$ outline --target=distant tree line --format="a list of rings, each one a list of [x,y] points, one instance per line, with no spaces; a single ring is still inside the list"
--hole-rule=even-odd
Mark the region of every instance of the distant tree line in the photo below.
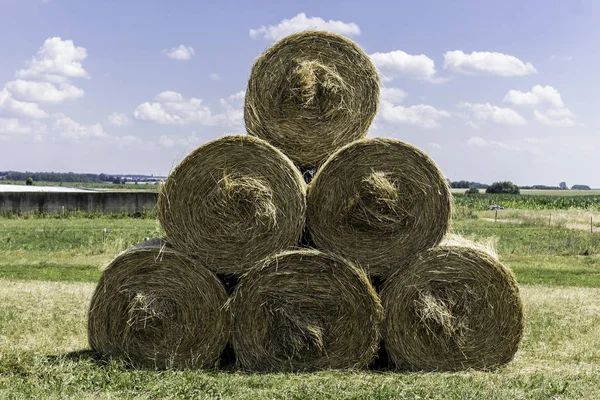
[[[475,182],[463,180],[459,181],[451,181],[449,180],[450,187],[453,188],[462,188],[466,189],[473,188],[483,189],[487,189],[489,185],[480,183],[479,182]]]
[[[582,185],[576,184],[578,185],[573,185],[571,188],[571,190],[591,190],[590,186],[586,185]]]
[[[521,189],[532,190],[564,190],[569,189],[558,186],[536,185],[532,185],[534,186],[520,186]]]
[[[22,181],[26,181],[29,177],[34,181],[61,182],[71,182],[94,183],[102,183],[107,181],[111,181],[115,178],[102,174],[91,174],[69,173],[43,172],[25,172],[9,171],[7,172],[0,173],[0,176],[3,175],[5,180]]]
[[[81,173],[35,172],[2,171],[0,171],[0,179],[14,181],[25,181],[30,177],[34,183],[39,181],[52,182],[79,183],[124,183],[128,180],[133,181],[155,181],[158,177],[142,175],[115,175],[103,174]]]

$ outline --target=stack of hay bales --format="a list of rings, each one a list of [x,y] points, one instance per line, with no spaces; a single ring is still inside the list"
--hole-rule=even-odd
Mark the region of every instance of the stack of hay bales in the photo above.
[[[422,151],[397,139],[364,139],[378,109],[380,78],[367,55],[356,44],[338,35],[312,31],[291,35],[275,44],[256,60],[248,83],[244,114],[248,136],[227,136],[203,145],[186,157],[172,172],[159,193],[158,216],[167,240],[131,249],[118,256],[105,271],[93,297],[89,315],[89,338],[92,348],[103,355],[128,359],[135,365],[156,368],[216,367],[227,343],[231,344],[238,368],[255,371],[300,371],[324,369],[366,368],[375,360],[382,342],[393,365],[399,369],[428,370],[492,369],[511,360],[522,337],[524,316],[515,278],[497,259],[470,245],[440,242],[448,233],[452,199],[446,180],[434,162]],[[304,180],[301,170],[317,171],[309,185]]]

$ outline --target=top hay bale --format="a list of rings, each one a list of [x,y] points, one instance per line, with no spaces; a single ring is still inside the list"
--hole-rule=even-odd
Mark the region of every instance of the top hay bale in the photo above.
[[[303,231],[306,205],[306,185],[299,171],[284,154],[263,140],[249,136],[227,136],[205,144],[188,155],[170,174],[160,192],[157,207],[159,220],[165,230],[166,238],[173,247],[195,258],[201,259],[208,268],[217,273],[227,274],[244,272],[256,262],[271,254],[298,244]]]
[[[317,248],[336,253],[358,264],[372,274],[385,277],[391,275],[400,265],[414,258],[421,252],[438,244],[447,232],[450,220],[452,198],[445,178],[432,159],[419,149],[395,139],[375,138],[361,140],[351,143],[332,155],[316,174],[308,190],[307,201],[307,223],[310,234]]]
[[[280,149],[301,167],[316,167],[337,149],[354,140],[364,137],[377,112],[379,97],[379,78],[376,69],[367,55],[353,42],[339,35],[317,31],[309,31],[291,35],[281,40],[268,49],[258,58],[253,66],[246,93],[244,115],[247,132],[266,140]]]

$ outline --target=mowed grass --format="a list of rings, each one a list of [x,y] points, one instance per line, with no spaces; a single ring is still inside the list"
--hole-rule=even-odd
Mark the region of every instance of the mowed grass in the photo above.
[[[569,398],[594,399],[600,397],[600,288],[549,288],[537,286],[521,286],[527,313],[527,328],[525,338],[513,362],[495,372],[417,373],[350,371],[328,371],[306,374],[253,374],[236,371],[173,371],[159,372],[129,369],[117,361],[105,363],[95,360],[87,350],[86,315],[94,284],[0,280],[0,380],[0,398],[148,398],[247,399],[468,399],[551,399]]]
[[[0,219],[0,278],[30,280],[93,282],[98,281],[102,269],[119,252],[147,238],[161,236],[157,223],[153,219],[68,218],[64,219]],[[595,233],[564,227],[549,227],[542,223],[507,223],[496,223],[479,219],[460,218],[453,221],[453,230],[457,233],[476,240],[492,238],[503,262],[512,268],[521,284],[561,286],[600,287],[600,229]],[[102,231],[107,228],[106,241]]]

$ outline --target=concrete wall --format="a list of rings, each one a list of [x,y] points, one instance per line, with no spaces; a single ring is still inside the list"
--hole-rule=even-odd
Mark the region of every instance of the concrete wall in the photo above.
[[[81,193],[49,192],[28,192],[24,193],[14,192],[0,192],[0,213],[34,212],[53,213],[61,213],[64,205],[65,211],[76,210],[91,212],[100,211],[107,213],[119,213],[123,212],[132,213],[155,209],[157,199],[157,193],[139,192],[97,192]]]

